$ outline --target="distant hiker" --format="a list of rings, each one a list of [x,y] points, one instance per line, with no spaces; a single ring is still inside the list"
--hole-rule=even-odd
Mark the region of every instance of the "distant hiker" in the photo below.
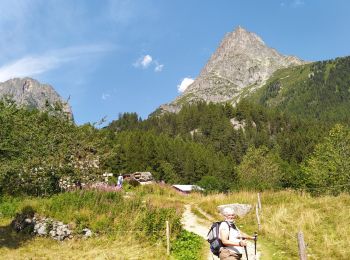
[[[76,188],[80,190],[82,189],[82,185],[80,180],[77,180],[75,183]]]
[[[122,188],[123,181],[123,177],[120,173],[117,180],[117,186],[118,188]]]
[[[245,248],[246,249],[247,243],[243,240],[246,239],[254,240],[254,237],[248,235],[240,231],[237,227],[234,220],[238,217],[235,213],[233,209],[229,207],[223,209],[222,213],[225,217],[225,221],[221,222],[219,229],[219,236],[223,246],[220,250],[220,255],[219,253],[220,260],[224,259],[226,260],[237,259],[241,259]],[[247,254],[247,251],[244,252]]]

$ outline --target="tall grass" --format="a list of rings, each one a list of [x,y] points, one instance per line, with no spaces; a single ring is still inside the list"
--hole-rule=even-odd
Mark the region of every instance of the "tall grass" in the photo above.
[[[53,196],[50,198],[41,200],[40,205],[33,205],[33,207],[39,214],[52,217],[67,223],[75,223],[77,231],[81,230],[86,227],[90,228],[96,233],[101,233],[105,234],[129,232],[134,232],[140,235],[155,238],[161,238],[165,237],[165,221],[167,220],[171,223],[174,236],[181,230],[180,224],[181,208],[177,208],[171,203],[161,205],[157,207],[152,201],[146,199],[143,193],[143,189],[136,190],[134,195],[130,198],[124,198],[123,193],[111,192],[85,191],[69,193],[65,193]]]
[[[4,197],[0,196],[0,219],[11,218],[15,215],[19,208],[21,204],[21,199],[19,198],[8,197]]]
[[[345,194],[335,197],[330,196],[320,197],[312,197],[307,194],[302,194],[291,191],[283,191],[279,192],[265,192],[261,194],[262,202],[260,241],[265,245],[264,249],[272,251],[264,255],[272,255],[274,259],[298,259],[298,250],[296,234],[299,230],[303,231],[306,243],[308,244],[307,251],[310,259],[320,259],[326,257],[328,259],[350,259],[350,196]],[[216,207],[221,204],[238,203],[246,203],[255,205],[257,200],[257,193],[240,192],[226,195],[220,194],[210,196],[203,198],[200,203],[200,207],[212,214],[217,218],[223,218],[218,213]],[[243,230],[251,233],[257,229],[254,208],[249,214],[238,222]]]
[[[3,199],[0,203],[0,209],[6,217],[0,222],[2,231],[11,232],[3,226],[9,223],[11,218],[23,208],[30,207],[38,214],[44,216],[53,218],[73,226],[76,235],[86,227],[92,229],[96,237],[92,239],[91,244],[95,244],[97,252],[99,247],[105,248],[105,245],[98,245],[100,239],[107,241],[110,245],[127,242],[125,239],[133,240],[133,245],[125,244],[120,247],[121,252],[126,250],[139,247],[135,252],[139,251],[143,248],[147,248],[155,252],[148,254],[154,257],[115,258],[115,254],[108,254],[108,249],[106,248],[106,256],[111,255],[111,259],[165,259],[166,237],[165,222],[169,221],[171,229],[171,241],[174,242],[182,230],[180,220],[182,213],[182,207],[181,203],[171,200],[167,202],[156,199],[154,200],[149,197],[150,193],[159,194],[159,196],[171,196],[172,192],[165,188],[148,186],[150,187],[139,187],[129,193],[119,192],[79,191],[59,194],[48,198],[28,198],[24,200],[9,198]],[[39,238],[25,242],[18,250],[11,250],[14,255],[23,250],[27,252],[26,258],[36,257],[30,251],[32,247],[26,244],[34,245]],[[81,248],[91,243],[79,240],[82,243],[80,247],[78,242],[66,241],[64,245]],[[3,246],[0,240],[0,254],[6,253],[8,250],[7,246]],[[46,240],[42,243],[51,244],[53,243]],[[71,249],[65,247],[65,250],[71,251]],[[113,252],[119,251],[114,248]],[[83,258],[81,253],[79,258]],[[7,218],[7,222],[3,220]]]

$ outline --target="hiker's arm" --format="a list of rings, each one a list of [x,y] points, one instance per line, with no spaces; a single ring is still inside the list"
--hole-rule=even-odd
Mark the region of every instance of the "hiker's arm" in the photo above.
[[[254,240],[255,238],[256,237],[250,236],[247,234],[241,231],[240,232],[241,236],[237,238],[243,239]]]
[[[229,240],[229,231],[224,229],[220,231],[221,242],[222,242],[224,246],[242,246],[242,247],[247,245],[246,242],[242,241],[236,242],[232,242],[234,241]]]

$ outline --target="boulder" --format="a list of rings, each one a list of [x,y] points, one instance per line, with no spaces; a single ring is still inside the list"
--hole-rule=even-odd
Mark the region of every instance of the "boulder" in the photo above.
[[[83,236],[84,238],[88,238],[92,236],[92,231],[90,230],[91,229],[85,228],[83,230]]]
[[[220,213],[222,214],[222,210],[227,207],[229,207],[233,209],[236,214],[240,217],[242,217],[246,215],[252,208],[253,207],[249,204],[228,204],[224,205],[220,205],[217,207]]]

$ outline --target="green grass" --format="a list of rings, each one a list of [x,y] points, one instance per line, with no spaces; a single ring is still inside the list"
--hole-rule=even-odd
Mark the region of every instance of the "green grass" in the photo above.
[[[135,189],[125,197],[126,194],[116,194],[93,192],[81,192],[60,194],[49,198],[2,198],[0,204],[0,210],[2,214],[0,221],[0,254],[7,259],[24,258],[39,258],[46,254],[58,258],[62,257],[63,251],[73,259],[86,258],[90,259],[99,255],[101,259],[123,259],[118,257],[118,252],[122,252],[132,259],[128,249],[134,250],[135,254],[140,255],[144,254],[144,259],[167,259],[165,241],[165,220],[170,220],[172,233],[171,239],[172,251],[171,259],[204,259],[209,246],[205,241],[188,232],[180,232],[180,225],[179,221],[183,208],[183,204],[192,203],[218,220],[223,218],[217,211],[217,206],[222,204],[237,203],[247,203],[255,206],[258,194],[250,192],[241,192],[226,194],[215,194],[206,196],[201,194],[193,194],[185,196],[179,194],[166,185],[162,187],[154,185]],[[303,231],[307,248],[309,259],[321,259],[324,255],[331,259],[350,259],[350,226],[350,196],[345,194],[336,197],[330,196],[316,197],[291,191],[261,192],[261,200],[263,209],[261,213],[261,229],[259,233],[258,247],[262,254],[262,259],[298,259],[298,251],[296,235],[299,230]],[[98,236],[88,240],[74,239],[60,244],[47,238],[34,238],[30,236],[20,236],[9,229],[11,218],[25,206],[30,206],[38,213],[58,219],[67,223],[75,222],[77,227],[87,225],[93,229]],[[255,209],[237,221],[240,228],[248,234],[253,234],[257,229]],[[197,210],[193,210],[200,218],[204,215]],[[130,248],[128,240],[133,244]],[[134,232],[128,232],[131,228]]]
[[[76,239],[60,242],[47,238],[30,238],[25,240],[21,234],[21,238],[12,237],[11,239],[7,238],[8,243],[5,246],[1,241],[0,251],[1,259],[11,259],[15,260],[20,259],[102,259],[116,259],[120,260],[135,259],[169,259],[166,255],[166,249],[162,244],[149,242],[150,241],[144,240],[140,241],[136,236],[129,234],[124,234],[121,236],[110,237],[106,236],[101,236],[85,240],[80,239]],[[17,244],[19,239],[24,243]],[[14,235],[18,237],[20,235],[16,234]],[[4,233],[7,235],[10,233]]]
[[[21,200],[20,198],[6,197],[0,197],[0,219],[5,218],[10,218],[14,217],[19,208],[21,204]]]
[[[296,235],[300,229],[304,234],[305,241],[308,245],[308,253],[309,259],[320,259],[324,256],[328,256],[332,259],[350,259],[350,229],[349,225],[350,221],[350,196],[345,194],[335,197],[330,196],[318,197],[312,197],[306,194],[300,194],[290,191],[284,191],[282,192],[266,192],[262,193],[262,199],[261,230],[259,233],[261,245],[263,249],[263,259],[298,259],[298,251]],[[214,215],[218,219],[223,218],[218,214],[216,209],[217,205],[233,203],[246,203],[255,205],[257,200],[257,193],[240,192],[226,195],[219,194],[203,198],[199,206],[209,213]],[[251,234],[257,230],[255,210],[252,210],[248,215],[238,221],[239,225],[243,231]]]
[[[152,251],[147,259],[164,259],[166,247],[166,237],[165,222],[169,221],[171,229],[171,241],[174,243],[181,231],[180,218],[183,210],[182,205],[175,201],[170,201],[166,203],[150,199],[146,196],[152,192],[158,196],[171,197],[172,193],[170,189],[150,186],[137,188],[127,195],[123,192],[111,192],[81,191],[58,194],[48,198],[2,198],[0,205],[1,214],[0,223],[0,255],[17,257],[21,255],[26,258],[38,258],[46,254],[51,255],[49,247],[42,248],[35,251],[32,247],[37,247],[39,242],[49,246],[56,245],[48,238],[37,238],[13,232],[9,225],[15,214],[25,208],[31,208],[39,215],[53,218],[75,227],[73,234],[77,235],[85,227],[91,228],[95,235],[90,242],[83,241],[77,236],[71,241],[64,241],[62,248],[71,256],[78,249],[82,250],[88,245],[93,246],[96,250],[88,250],[93,255],[105,248],[106,259],[114,259],[118,251],[128,251],[128,245],[124,239],[128,239],[133,241],[130,249],[136,250],[135,254],[139,254],[147,248]],[[112,255],[104,245],[99,245],[100,239],[112,245],[116,244],[118,248],[112,249]],[[58,253],[53,253],[51,260],[55,254],[59,258],[65,258]],[[82,252],[78,256],[83,257]],[[120,259],[131,259],[129,258],[116,258]],[[130,255],[130,252],[125,254]]]

